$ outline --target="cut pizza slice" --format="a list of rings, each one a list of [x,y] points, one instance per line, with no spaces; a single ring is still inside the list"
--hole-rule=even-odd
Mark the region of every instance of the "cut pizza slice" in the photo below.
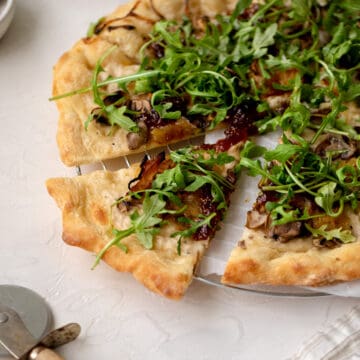
[[[338,131],[330,126],[320,133],[311,129],[306,129],[301,138],[293,134],[283,135],[282,142],[273,150],[265,150],[264,157],[266,161],[264,165],[258,160],[242,158],[241,165],[249,170],[251,175],[262,175],[259,185],[260,193],[252,209],[248,213],[246,227],[242,237],[233,251],[227,264],[223,278],[224,284],[257,284],[319,286],[360,278],[360,228],[359,205],[360,194],[359,137],[354,131]],[[347,112],[347,116],[356,113],[350,108]]]
[[[196,82],[185,76],[189,70],[193,70],[200,59],[191,49],[187,52],[183,49],[182,40],[177,38],[177,45],[171,41],[166,45],[166,34],[175,40],[182,26],[181,19],[185,14],[195,23],[202,18],[213,17],[219,13],[228,13],[235,7],[235,1],[193,1],[135,0],[120,7],[113,13],[96,24],[84,39],[75,44],[73,48],[62,56],[54,68],[53,95],[60,113],[57,138],[60,154],[64,163],[70,166],[119,157],[131,153],[137,153],[202,134],[209,121],[219,113],[218,118],[225,118],[224,106],[217,110],[220,98],[229,97],[229,88],[233,92],[232,86],[229,80],[221,75],[206,73],[211,68],[202,66],[200,70],[205,72],[194,73],[198,81],[210,81],[224,93],[220,97],[210,89],[191,89],[200,96],[212,97],[213,101],[203,101],[195,108],[190,88]],[[179,56],[165,56],[165,46],[170,51],[183,51]],[[73,96],[63,98],[63,95],[74,91]],[[178,20],[180,25],[176,25],[171,20]],[[187,28],[192,27],[192,22],[187,22]],[[173,80],[182,77],[176,85]],[[195,33],[195,26],[190,32]]]
[[[229,204],[229,198],[237,179],[236,167],[242,142],[231,146],[225,151],[219,151],[224,147],[225,141],[220,141],[216,144],[197,147],[188,147],[166,154],[162,153],[150,160],[146,158],[141,164],[113,172],[99,171],[73,178],[58,178],[47,180],[47,189],[62,211],[63,217],[63,240],[70,245],[76,246],[97,254],[94,268],[102,259],[118,271],[132,273],[134,277],[151,290],[169,298],[177,299],[182,296],[192,280],[195,269],[219,226]]]

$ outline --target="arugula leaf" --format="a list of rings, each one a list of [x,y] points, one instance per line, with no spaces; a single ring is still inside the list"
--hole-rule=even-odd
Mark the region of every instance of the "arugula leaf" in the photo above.
[[[190,225],[189,227],[184,230],[180,231],[178,231],[172,234],[171,237],[175,237],[179,236],[181,238],[180,239],[193,236],[198,230],[199,229],[204,226],[208,226],[211,227],[211,221],[216,215],[217,214],[213,213],[208,216],[201,216],[196,220],[192,220],[188,218],[184,217],[178,219],[179,222],[185,224]]]
[[[261,32],[260,28],[256,27],[255,33],[252,44],[253,52],[253,56],[255,59],[261,57],[267,53],[267,49],[269,46],[274,44],[274,38],[277,31],[277,24],[275,23],[269,26],[263,33]]]
[[[180,118],[181,116],[181,111],[168,111],[172,108],[173,104],[171,102],[167,102],[169,103],[155,105],[154,108],[155,111],[157,111],[162,119],[173,119],[175,120]]]
[[[298,145],[290,144],[279,144],[274,150],[270,150],[266,152],[265,151],[264,157],[267,161],[271,161],[276,160],[284,164],[285,163],[292,157],[300,152],[304,151],[304,148]]]
[[[355,241],[356,239],[355,237],[350,230],[342,230],[342,228],[328,230],[326,224],[318,228],[312,228],[309,224],[305,223],[305,227],[310,231],[313,236],[322,238],[328,241],[335,239],[339,240],[343,243],[350,243]]]
[[[97,62],[93,75],[91,83],[92,83],[92,89],[94,96],[94,102],[99,106],[101,110],[103,115],[108,119],[111,126],[117,125],[124,128],[125,130],[138,133],[139,129],[136,123],[129,117],[124,114],[128,111],[127,106],[122,106],[119,108],[113,105],[106,106],[102,98],[98,87],[97,80],[100,73],[104,71],[102,64],[106,57],[107,57],[116,49],[116,45],[107,50],[104,54]],[[85,128],[87,128],[90,122],[95,117],[89,116],[85,124]]]
[[[105,253],[114,245],[126,252],[128,251],[127,247],[120,241],[133,234],[135,234],[140,243],[147,249],[152,249],[154,236],[159,233],[159,228],[156,226],[160,226],[163,221],[159,215],[166,213],[166,208],[165,210],[166,203],[158,194],[150,195],[146,192],[143,204],[141,215],[137,210],[130,215],[131,225],[128,229],[122,230],[113,229],[115,237],[105,245],[101,251],[97,254],[96,259],[92,268],[94,269],[98,264]]]
[[[183,189],[186,187],[184,172],[181,165],[179,163],[178,165],[170,169],[165,170],[163,173],[157,175],[152,184],[152,189],[161,189],[165,191],[170,191],[174,193]]]
[[[117,125],[122,128],[130,132],[137,132],[140,130],[139,129],[137,125],[129,116],[125,115],[125,114],[128,110],[126,106],[122,106],[118,108],[113,105],[111,105],[104,108],[105,112],[108,117],[109,122],[111,126]]]
[[[324,209],[327,215],[334,217],[336,217],[342,213],[343,207],[343,201],[341,197],[341,190],[336,191],[337,185],[335,182],[329,182],[323,186],[318,190],[317,195],[314,199],[317,205]],[[336,212],[333,211],[334,205],[338,201],[340,205],[338,211]]]
[[[311,12],[311,7],[312,1],[310,0],[291,0],[291,5],[293,9],[293,14],[292,12],[293,17],[303,20],[307,19],[310,16]]]
[[[230,18],[230,23],[234,23],[238,16],[240,16],[244,11],[247,8],[251,5],[252,1],[253,0],[239,0],[237,3],[235,8]]]
[[[245,144],[243,148],[240,153],[240,157],[252,158],[256,158],[262,156],[267,150],[265,147],[261,146],[258,145],[253,142],[248,140]]]
[[[86,36],[89,37],[91,37],[95,35],[95,31],[97,26],[102,22],[103,22],[105,18],[103,17],[100,18],[95,22],[90,23]]]
[[[291,222],[298,221],[299,209],[291,209],[291,207],[286,205],[277,204],[277,205],[272,208],[271,211],[272,224],[273,226],[286,224]]]

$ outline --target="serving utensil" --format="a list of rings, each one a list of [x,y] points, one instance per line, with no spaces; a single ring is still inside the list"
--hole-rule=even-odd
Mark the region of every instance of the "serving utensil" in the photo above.
[[[13,19],[15,11],[15,0],[0,0],[0,40],[9,27]]]
[[[24,323],[20,314],[34,309],[40,310],[38,314],[41,320],[41,324],[36,327],[41,330],[46,324],[47,328],[49,324],[49,317],[41,314],[49,310],[47,305],[43,299],[31,291],[27,289],[19,287],[6,285],[0,285],[0,343],[5,350],[16,359],[23,360],[64,360],[61,356],[56,353],[52,349],[65,344],[76,339],[80,333],[80,325],[75,323],[71,323],[50,332],[40,338],[40,339],[32,334]],[[37,319],[36,312],[33,317]],[[21,299],[17,298],[21,295]]]

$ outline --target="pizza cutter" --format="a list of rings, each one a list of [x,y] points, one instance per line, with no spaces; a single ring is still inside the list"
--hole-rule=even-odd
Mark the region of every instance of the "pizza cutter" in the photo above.
[[[52,320],[51,312],[45,301],[38,295],[32,291],[23,287],[8,285],[0,285],[0,358],[6,354],[12,355],[15,359],[24,360],[65,360],[51,349],[65,344],[76,339],[80,332],[80,326],[75,323],[71,323],[48,333]]]

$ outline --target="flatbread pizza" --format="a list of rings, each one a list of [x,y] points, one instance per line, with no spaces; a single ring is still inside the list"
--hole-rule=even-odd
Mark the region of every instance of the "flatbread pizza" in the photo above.
[[[267,1],[159,0],[137,0],[123,6],[91,26],[87,36],[61,57],[54,69],[53,96],[60,113],[57,138],[61,157],[65,165],[79,165],[144,151],[169,144],[220,128],[225,136],[214,145],[205,145],[164,155],[118,172],[97,172],[72,179],[50,179],[47,184],[49,192],[63,211],[64,241],[97,254],[96,264],[102,259],[118,270],[130,272],[150,289],[170,298],[180,298],[191,281],[195,269],[224,215],[232,188],[228,175],[241,173],[260,177],[258,198],[249,212],[245,231],[231,255],[223,277],[224,284],[257,284],[317,286],[360,278],[360,234],[358,202],[360,198],[360,112],[359,108],[360,88],[360,7],[350,0]],[[280,144],[274,149],[266,149],[251,141],[255,136],[281,130]],[[191,168],[197,164],[205,167],[215,178]],[[204,225],[206,229],[204,238],[196,239],[197,231]],[[206,202],[202,197],[210,188],[210,196]],[[217,189],[225,196],[221,202]],[[181,165],[184,171],[174,171]],[[212,210],[205,210],[203,203]]]

